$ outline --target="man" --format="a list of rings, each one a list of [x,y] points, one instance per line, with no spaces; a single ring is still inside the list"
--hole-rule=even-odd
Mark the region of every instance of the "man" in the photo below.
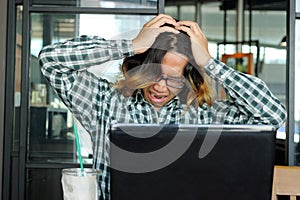
[[[270,124],[278,128],[286,120],[286,112],[284,107],[276,97],[269,91],[264,82],[255,77],[240,73],[213,58],[209,53],[207,40],[197,23],[189,21],[176,21],[170,16],[161,14],[146,23],[138,35],[132,40],[105,40],[99,37],[82,36],[65,42],[47,46],[41,52],[39,57],[42,68],[42,72],[60,97],[83,126],[90,133],[93,143],[94,157],[94,167],[103,171],[99,181],[102,193],[101,199],[110,199],[109,150],[109,135],[110,125],[114,123],[144,123],[177,124],[185,123],[196,124],[209,124],[213,123],[230,124]],[[121,58],[125,58],[122,68],[124,75],[124,79],[120,81],[114,86],[106,80],[91,73],[87,69],[92,66]],[[226,100],[214,100],[208,77],[209,76],[215,80],[223,87],[230,99]]]

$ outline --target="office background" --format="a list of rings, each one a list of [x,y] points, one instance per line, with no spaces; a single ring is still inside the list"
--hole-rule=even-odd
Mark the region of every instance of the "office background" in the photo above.
[[[60,178],[60,169],[67,167],[77,166],[77,158],[72,130],[74,122],[72,116],[55,95],[41,76],[38,67],[37,56],[40,49],[45,45],[70,38],[80,34],[100,35],[108,39],[125,37],[130,38],[134,37],[143,24],[157,14],[165,12],[179,19],[195,20],[199,23],[208,38],[210,51],[215,57],[220,58],[225,54],[232,54],[236,52],[253,53],[254,75],[263,79],[279,99],[286,104],[288,112],[288,119],[286,124],[277,131],[277,162],[286,165],[300,165],[299,132],[300,110],[299,105],[300,93],[297,89],[300,64],[297,58],[300,50],[299,37],[300,2],[296,0],[222,0],[183,1],[175,0],[133,0],[119,1],[65,0],[61,1],[45,0],[1,0],[0,17],[1,32],[0,41],[0,146],[3,150],[0,154],[0,160],[2,168],[0,193],[3,199],[61,199]],[[118,69],[113,67],[117,63],[110,63],[94,73],[108,74],[107,78],[112,79],[118,75]],[[85,161],[87,165],[91,164],[89,142],[83,130],[82,137],[86,138]],[[286,37],[287,46],[281,46],[280,42]]]

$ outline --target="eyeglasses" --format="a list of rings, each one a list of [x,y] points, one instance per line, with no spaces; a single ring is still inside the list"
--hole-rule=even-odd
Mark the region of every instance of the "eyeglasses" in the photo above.
[[[162,75],[154,82],[161,82],[159,81],[164,80],[166,81],[166,85],[170,87],[178,89],[182,89],[184,86],[184,82],[185,78],[183,76],[177,77],[165,77]]]

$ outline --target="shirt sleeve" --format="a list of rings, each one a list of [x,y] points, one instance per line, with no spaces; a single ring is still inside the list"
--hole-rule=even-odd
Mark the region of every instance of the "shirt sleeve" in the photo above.
[[[82,70],[94,65],[101,64],[111,60],[115,60],[123,58],[124,56],[128,56],[133,55],[134,52],[131,40],[106,40],[100,37],[96,36],[80,36],[73,39],[47,46],[42,49],[39,55],[40,62],[42,66],[46,66],[51,65],[53,66],[58,64],[62,65],[66,68],[74,70]]]
[[[241,73],[227,66],[223,63],[215,59],[211,59],[205,67],[207,74],[219,83],[224,89],[226,93],[230,98],[227,100],[216,101],[212,108],[215,121],[219,123],[240,124],[265,124],[272,125],[277,128],[281,126],[286,121],[286,111],[284,106],[279,99],[275,97],[262,80],[256,77],[247,74]]]
[[[126,40],[108,40],[95,36],[82,36],[63,42],[47,46],[42,49],[39,55],[39,60],[42,73],[49,82],[52,87],[77,119],[79,120],[86,129],[91,129],[91,127],[97,123],[98,118],[103,116],[107,109],[108,108],[102,105],[110,103],[110,97],[114,91],[110,84],[105,80],[90,73],[87,69],[92,66],[101,64],[111,60],[121,59],[125,56],[129,56],[133,54],[133,50],[132,41]]]

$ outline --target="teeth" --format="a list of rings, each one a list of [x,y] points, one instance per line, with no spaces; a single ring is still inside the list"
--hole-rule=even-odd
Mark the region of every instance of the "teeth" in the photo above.
[[[161,96],[154,94],[152,94],[152,96],[158,99],[160,99],[164,97],[165,96]]]

